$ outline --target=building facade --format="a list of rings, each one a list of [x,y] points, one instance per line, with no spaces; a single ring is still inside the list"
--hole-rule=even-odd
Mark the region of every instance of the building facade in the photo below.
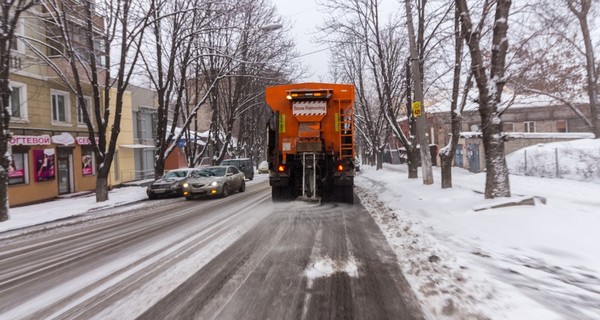
[[[503,128],[508,137],[505,143],[505,153],[508,154],[519,149],[536,144],[593,137],[591,129],[577,113],[590,117],[590,107],[582,98],[573,105],[579,112],[574,111],[572,107],[556,101],[548,97],[535,95],[527,96],[516,96],[511,106],[502,113]],[[453,165],[475,172],[479,172],[485,169],[485,162],[483,144],[481,140],[481,122],[477,103],[470,101],[462,112],[461,131]],[[449,109],[449,101],[443,101],[427,107],[426,118],[426,134],[431,146],[436,146],[435,151],[447,146],[451,138],[451,119]],[[389,139],[390,158],[392,162],[402,162],[402,144],[396,139]],[[404,119],[399,122],[403,131],[408,135],[408,122]],[[439,157],[436,153],[433,165],[439,164]]]
[[[33,51],[31,46],[43,53],[48,49],[43,43],[47,41],[46,32],[46,24],[38,18],[43,13],[36,11],[41,8],[35,8],[32,13],[26,14],[19,23],[18,34],[37,41],[30,41],[27,47],[22,40],[17,39],[12,53],[12,61],[9,78],[12,95],[10,101],[11,119],[9,128],[11,136],[9,140],[9,152],[11,156],[8,193],[10,206],[31,203],[52,198],[60,195],[95,189],[95,161],[88,136],[88,131],[83,120],[82,108],[89,108],[89,105],[83,106],[78,105],[76,97],[65,83],[60,80],[47,64],[42,62]],[[85,101],[91,104],[91,98],[86,96]]]
[[[558,102],[548,97],[536,95],[516,96],[513,104],[502,113],[503,131],[508,135],[505,144],[505,153],[509,154],[516,150],[541,143],[546,143],[593,137],[591,130],[574,110],[569,106]],[[461,136],[456,151],[454,165],[467,169],[473,172],[479,172],[485,170],[485,161],[483,144],[481,140],[481,122],[476,103],[471,103],[462,114]],[[432,112],[429,116],[430,120],[428,130],[432,143],[436,144],[441,148],[449,144],[451,128],[449,112],[443,111],[441,112]],[[590,106],[582,99],[574,105],[583,116],[590,117]]]
[[[19,35],[36,41],[29,41],[27,47],[21,40],[17,40],[11,53],[12,60],[9,78],[12,95],[9,103],[11,112],[9,150],[11,157],[8,192],[10,207],[43,201],[62,195],[94,190],[96,183],[96,161],[89,137],[89,133],[83,117],[84,107],[91,114],[92,97],[91,87],[83,83],[85,105],[80,105],[72,87],[33,51],[43,52],[70,77],[68,64],[60,54],[53,55],[60,45],[47,45],[56,39],[51,36],[53,25],[46,19],[38,19],[47,15],[43,11],[43,7],[37,7],[23,17],[18,29]],[[109,177],[109,185],[113,186],[136,179],[135,151],[132,94],[128,91],[124,96],[120,133],[117,142],[117,148]],[[116,92],[110,91],[111,110],[111,119],[106,120],[112,123],[115,112],[114,99]]]
[[[134,154],[134,170],[133,175],[137,179],[145,179],[154,177],[155,157],[155,142],[157,134],[157,109],[156,92],[152,90],[130,85],[129,90],[131,91],[133,110],[132,108],[133,131],[133,143],[132,147]]]

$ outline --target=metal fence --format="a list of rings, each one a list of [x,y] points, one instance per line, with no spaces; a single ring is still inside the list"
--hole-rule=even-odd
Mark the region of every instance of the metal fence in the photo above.
[[[541,147],[526,149],[521,152],[516,152],[506,157],[512,174],[556,178],[565,178],[584,181],[596,181],[600,182],[600,148],[550,148]]]

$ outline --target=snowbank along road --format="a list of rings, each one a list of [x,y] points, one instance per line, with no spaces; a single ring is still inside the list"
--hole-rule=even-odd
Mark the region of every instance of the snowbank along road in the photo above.
[[[0,319],[288,319],[424,319],[417,303],[399,268],[394,254],[373,220],[361,205],[331,204],[320,205],[301,202],[273,204],[270,199],[270,189],[265,182],[224,199],[189,201],[174,199],[146,202],[142,207],[123,214],[103,216],[97,219],[82,218],[58,226],[0,240]]]

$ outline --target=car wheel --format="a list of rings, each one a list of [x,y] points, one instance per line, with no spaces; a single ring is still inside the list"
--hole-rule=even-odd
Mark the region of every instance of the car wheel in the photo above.
[[[226,185],[223,185],[222,195],[220,195],[224,198],[228,197],[229,193],[229,189],[228,185],[224,184]]]
[[[239,187],[239,192],[244,192],[246,187],[245,185],[245,181],[242,181],[240,188]]]
[[[188,200],[192,200],[195,199],[191,196],[186,196],[185,199]]]
[[[148,195],[149,199],[154,200],[158,197],[156,195],[152,193],[148,193]]]

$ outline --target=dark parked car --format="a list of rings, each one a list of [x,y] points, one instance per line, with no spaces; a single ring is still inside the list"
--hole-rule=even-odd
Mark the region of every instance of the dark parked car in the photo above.
[[[233,166],[237,168],[237,169],[245,174],[246,179],[253,180],[254,176],[254,168],[251,159],[247,158],[241,158],[237,159],[231,159],[223,160],[221,164],[221,165],[226,166]]]
[[[192,173],[200,170],[201,169],[189,168],[183,168],[181,169],[177,169],[171,170],[166,173],[159,179],[153,182],[147,188],[147,194],[150,199],[155,199],[159,197],[176,196],[183,196],[182,184],[190,177]]]
[[[204,196],[215,196],[226,197],[234,191],[245,192],[245,175],[234,166],[212,166],[203,168],[193,173],[191,177],[183,184],[183,193],[187,200],[189,200]]]

